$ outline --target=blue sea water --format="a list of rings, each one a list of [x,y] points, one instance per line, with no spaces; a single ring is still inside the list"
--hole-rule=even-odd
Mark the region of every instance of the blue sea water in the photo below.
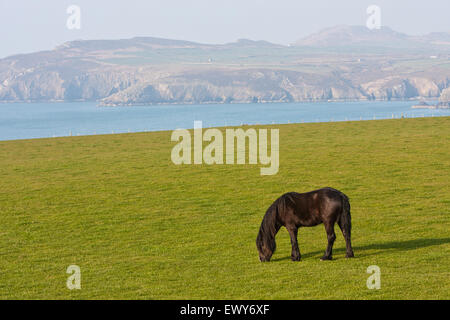
[[[371,102],[338,102],[292,103],[236,104],[172,105],[135,106],[131,107],[99,107],[95,102],[51,103],[6,103],[0,104],[0,140],[24,139],[76,135],[84,135],[147,131],[170,130],[181,128],[193,128],[194,120],[201,120],[204,127],[208,127],[250,124],[270,124],[356,120],[388,119],[394,117],[450,116],[450,109],[411,109],[414,101],[393,101],[385,102],[373,101]]]

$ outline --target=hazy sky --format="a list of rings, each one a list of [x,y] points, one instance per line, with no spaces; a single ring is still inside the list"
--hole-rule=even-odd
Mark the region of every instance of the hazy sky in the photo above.
[[[207,43],[226,43],[241,38],[249,38],[255,40],[266,40],[277,43],[288,44],[300,38],[324,28],[340,24],[355,25],[365,25],[367,19],[366,8],[373,3],[381,8],[381,23],[398,31],[410,34],[423,34],[435,31],[450,31],[450,0],[306,0],[144,0],[0,0],[0,57],[21,53],[51,49],[66,41],[77,39],[109,39],[128,38],[136,36],[150,36],[197,41]],[[70,5],[78,5],[81,10],[81,30],[70,30],[65,26],[69,15],[66,11]]]

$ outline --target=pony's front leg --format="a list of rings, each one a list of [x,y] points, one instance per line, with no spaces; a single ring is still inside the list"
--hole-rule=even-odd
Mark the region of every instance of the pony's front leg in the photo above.
[[[299,261],[301,260],[301,256],[298,245],[297,236],[298,232],[298,228],[296,227],[288,227],[288,233],[289,231],[291,241],[292,249],[291,257],[292,261]]]

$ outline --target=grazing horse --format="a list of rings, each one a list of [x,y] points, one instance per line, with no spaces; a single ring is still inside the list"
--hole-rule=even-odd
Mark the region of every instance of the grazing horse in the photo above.
[[[328,245],[324,255],[321,260],[332,260],[332,247],[336,237],[334,230],[334,223],[338,224],[342,232],[346,242],[346,257],[350,258],[354,256],[351,244],[351,226],[350,205],[348,197],[343,193],[335,189],[328,187],[305,193],[290,192],[283,195],[273,202],[266,212],[261,224],[259,232],[256,241],[259,257],[261,262],[269,261],[276,248],[275,237],[281,226],[285,226],[290,235],[292,250],[291,257],[292,261],[300,261],[301,257],[297,240],[298,227],[310,227],[323,223],[327,234]]]

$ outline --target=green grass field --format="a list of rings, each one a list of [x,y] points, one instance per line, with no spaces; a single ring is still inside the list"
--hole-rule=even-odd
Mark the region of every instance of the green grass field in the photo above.
[[[450,299],[450,117],[263,126],[280,128],[280,170],[276,176],[260,176],[260,165],[174,165],[169,157],[175,143],[170,141],[171,131],[162,132],[44,139],[0,142],[0,299],[318,299]],[[346,259],[344,239],[338,228],[332,261],[319,261],[327,244],[323,225],[298,230],[302,262],[290,262],[290,243],[287,231],[283,227],[277,236],[277,249],[270,263],[259,263],[255,240],[261,220],[268,206],[282,193],[290,191],[304,192],[326,186],[338,188],[350,197],[352,212],[354,259]],[[68,290],[66,268],[73,264],[81,266],[81,290]],[[381,290],[370,290],[366,287],[367,269],[372,264],[381,268]]]

